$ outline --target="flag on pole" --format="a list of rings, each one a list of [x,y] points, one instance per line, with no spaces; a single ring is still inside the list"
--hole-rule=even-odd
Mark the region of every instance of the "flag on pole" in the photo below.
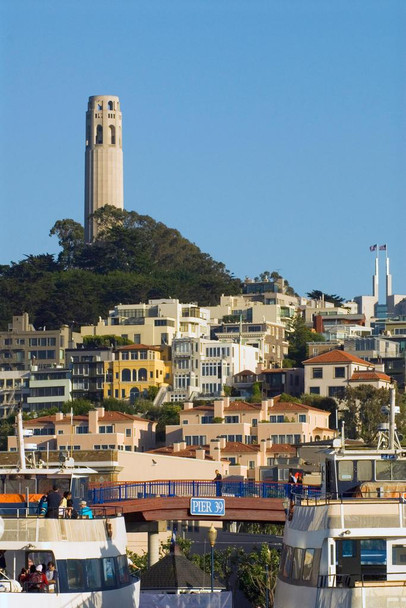
[[[372,245],[370,247],[370,251],[372,252],[377,250],[377,244]]]
[[[384,251],[388,250],[387,249],[387,245],[385,243],[384,245],[380,245],[379,248],[379,250]]]

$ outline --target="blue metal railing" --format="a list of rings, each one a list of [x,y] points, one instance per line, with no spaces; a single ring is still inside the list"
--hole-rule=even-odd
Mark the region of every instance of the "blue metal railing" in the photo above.
[[[234,481],[223,480],[220,487],[217,482],[209,481],[179,480],[165,480],[161,481],[130,482],[95,486],[89,490],[89,502],[95,505],[118,501],[150,498],[185,497],[213,497],[220,496],[225,497],[229,496],[243,498],[249,497],[262,498],[291,498],[295,495],[301,495],[307,497],[317,497],[320,493],[320,487],[274,482]]]

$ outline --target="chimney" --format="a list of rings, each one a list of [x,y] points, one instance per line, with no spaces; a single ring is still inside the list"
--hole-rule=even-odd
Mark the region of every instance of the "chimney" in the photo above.
[[[185,401],[187,402],[184,402],[183,409],[185,410],[189,410],[193,409],[193,402],[189,401]]]
[[[97,408],[94,410],[90,410],[88,414],[88,421],[89,433],[98,433],[98,421],[100,414],[104,415],[104,408]],[[101,413],[102,410],[102,414]]]
[[[227,446],[226,445],[227,441],[225,437],[220,437],[219,439],[218,437],[220,444],[220,448],[223,449]]]
[[[267,446],[267,439],[262,439],[260,445],[260,450],[261,454],[266,454]]]
[[[214,417],[217,418],[224,418],[224,410],[225,402],[230,400],[228,399],[230,398],[224,398],[226,399],[216,400],[214,402]]]
[[[266,400],[262,400],[261,403],[261,420],[267,420],[268,406],[268,401]]]
[[[181,451],[182,450],[186,449],[186,442],[182,441],[180,442],[175,442],[173,445],[173,452],[176,453]]]
[[[221,460],[221,449],[220,440],[218,439],[212,439],[210,442],[210,456],[215,460]]]
[[[55,419],[56,423],[58,421],[64,420],[63,419],[64,416],[62,412],[57,412],[55,415]]]
[[[195,458],[201,460],[205,460],[206,453],[205,449],[201,448],[200,448],[196,450],[195,454]]]

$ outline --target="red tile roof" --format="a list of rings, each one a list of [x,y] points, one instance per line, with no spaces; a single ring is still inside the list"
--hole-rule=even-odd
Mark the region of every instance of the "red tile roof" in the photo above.
[[[141,417],[139,416],[116,411],[105,411],[104,415],[98,417],[98,422],[117,422],[129,420],[130,421],[152,422],[155,426],[157,423]],[[48,423],[56,424],[71,425],[71,418],[69,414],[65,414],[63,420],[56,420],[56,415],[46,416],[24,421],[24,426],[36,426]],[[75,415],[73,418],[73,423],[88,422],[88,415]]]
[[[373,364],[370,363],[345,351],[340,350],[332,350],[304,361],[303,365],[309,364],[313,364],[344,363],[355,363],[374,368]]]
[[[292,412],[299,412],[313,411],[321,413],[331,414],[325,410],[311,406],[306,405],[304,404],[285,402],[278,401],[273,407],[268,410],[269,414],[277,413]]]
[[[160,351],[160,348],[156,346],[147,345],[141,344],[133,344],[129,345],[123,346],[116,348],[117,351],[140,350],[149,350]]]
[[[360,372],[354,372],[351,377],[350,382],[371,381],[382,380],[387,382],[391,382],[391,378],[386,374],[381,372],[371,371],[364,371]]]

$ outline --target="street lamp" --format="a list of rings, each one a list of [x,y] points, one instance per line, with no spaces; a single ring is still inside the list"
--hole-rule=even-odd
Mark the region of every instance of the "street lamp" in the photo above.
[[[214,590],[214,548],[216,541],[217,535],[217,531],[212,523],[211,527],[208,532],[208,536],[211,549],[211,592],[215,591]]]

